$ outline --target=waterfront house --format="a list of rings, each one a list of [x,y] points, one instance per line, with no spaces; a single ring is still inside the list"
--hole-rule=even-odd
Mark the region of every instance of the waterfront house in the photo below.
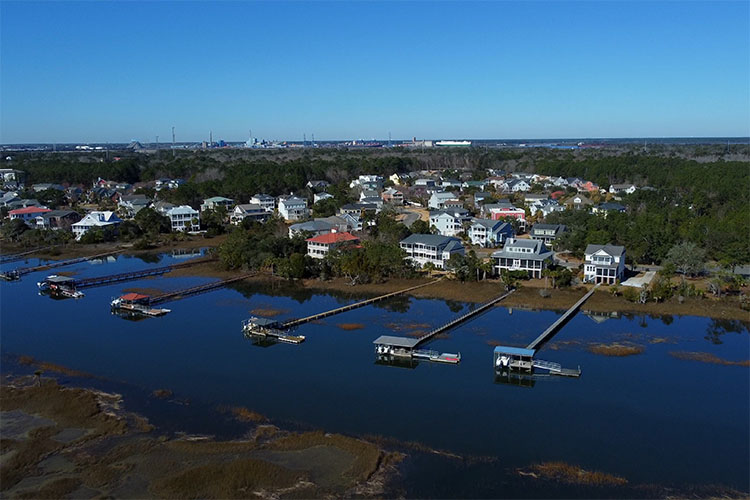
[[[435,227],[440,235],[447,236],[455,236],[464,230],[464,224],[469,222],[470,218],[468,210],[461,208],[455,208],[430,211],[429,220],[431,227]]]
[[[510,238],[505,244],[504,248],[499,251],[493,252],[491,256],[494,262],[494,269],[498,275],[503,268],[512,271],[526,271],[531,278],[541,278],[543,270],[547,268],[552,262],[553,252],[549,251],[542,241],[527,239],[520,239]]]
[[[269,216],[269,215],[259,204],[240,204],[236,205],[230,214],[230,220],[232,224],[239,225],[246,219],[256,220],[261,222],[266,220]]]
[[[215,196],[204,200],[200,207],[200,211],[203,212],[207,210],[214,210],[220,207],[224,207],[228,213],[231,209],[231,207],[235,204],[234,200],[227,198],[219,196]]]
[[[307,200],[305,199],[294,196],[290,196],[281,198],[278,203],[278,211],[282,218],[293,221],[308,219],[309,215],[309,210],[307,206]]]
[[[250,203],[260,205],[265,211],[269,213],[273,213],[275,208],[275,198],[267,194],[256,194],[250,199]]]
[[[40,215],[35,218],[36,222],[36,227],[40,229],[65,230],[72,230],[72,224],[73,224],[81,220],[81,215],[74,211],[70,210],[53,210]]]
[[[472,244],[487,248],[491,248],[503,244],[506,240],[515,236],[512,225],[506,222],[496,220],[473,218],[468,230],[468,236]]]
[[[613,284],[618,280],[622,281],[624,276],[625,264],[625,248],[621,246],[606,244],[608,245],[600,245],[588,244],[585,250],[584,269],[584,281],[596,283]]]
[[[307,239],[307,255],[313,258],[322,259],[333,249],[344,248],[351,246],[355,246],[359,243],[359,238],[347,232],[342,233],[336,231],[320,235]]]
[[[421,267],[428,263],[432,263],[437,269],[444,269],[446,263],[453,254],[464,255],[465,251],[463,246],[460,240],[454,237],[448,237],[439,235],[423,234],[413,234],[400,242],[400,246],[406,253],[406,258]]]
[[[36,225],[36,217],[51,211],[50,208],[34,206],[29,206],[29,207],[14,209],[9,211],[9,216],[11,220],[22,220],[28,225],[32,227]]]
[[[433,192],[428,202],[428,207],[432,209],[441,209],[445,208],[445,203],[450,200],[458,200],[458,197],[454,193],[450,192]]]
[[[169,209],[165,214],[170,220],[171,227],[172,231],[198,231],[200,228],[200,214],[198,211],[187,205],[182,205]]]
[[[108,226],[116,228],[122,221],[113,211],[93,211],[89,213],[79,221],[70,226],[78,241],[88,230],[94,228],[103,228]]]
[[[132,218],[141,210],[147,207],[151,202],[146,195],[140,194],[136,194],[132,195],[122,195],[119,200],[118,205],[122,213],[127,217]]]
[[[561,224],[535,224],[531,229],[529,234],[532,239],[541,241],[545,243],[545,245],[550,245],[567,229],[565,225]]]

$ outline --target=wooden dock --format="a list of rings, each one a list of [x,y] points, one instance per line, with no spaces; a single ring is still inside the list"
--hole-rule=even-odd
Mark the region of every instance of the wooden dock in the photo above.
[[[580,299],[569,309],[525,348],[534,350],[551,338],[554,334],[572,318],[579,309],[601,285],[597,284]]]
[[[186,289],[166,293],[152,297],[148,301],[150,305],[154,305],[170,301],[178,300],[186,297],[208,292],[224,287],[232,283],[247,279],[256,275],[258,273],[250,273],[219,281],[196,286]]]
[[[55,261],[42,265],[30,267],[20,268],[2,273],[0,273],[0,278],[10,281],[14,281],[19,280],[21,276],[34,272],[46,270],[61,267],[117,254],[121,253],[125,250],[118,250],[95,255],[59,261]]]
[[[45,246],[22,252],[14,254],[9,254],[0,256],[0,264],[10,263],[14,262],[28,258],[27,256],[41,251],[53,248],[55,246]]]
[[[416,345],[418,345],[428,341],[437,335],[453,328],[462,323],[466,322],[484,312],[513,293],[516,290],[511,290],[497,297],[468,312],[433,330],[418,338]]]
[[[402,290],[390,293],[334,309],[302,318],[290,320],[280,325],[281,328],[286,329],[296,327],[302,324],[331,316],[355,309],[393,297],[427,286],[431,285],[440,281],[439,279],[418,285]]]
[[[205,263],[215,259],[210,258],[208,259],[197,259],[190,261],[172,265],[129,272],[97,277],[80,279],[70,279],[65,282],[65,287],[75,290],[98,286],[102,286],[114,283],[129,281],[147,277],[161,275],[177,269],[185,268]],[[48,286],[50,277],[49,277],[39,283],[39,287],[44,289]]]

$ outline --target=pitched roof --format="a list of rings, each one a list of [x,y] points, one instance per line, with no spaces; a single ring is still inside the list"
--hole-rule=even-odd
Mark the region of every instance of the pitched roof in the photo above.
[[[625,251],[625,246],[612,245],[610,244],[604,245],[588,244],[585,250],[585,254],[588,255],[593,254],[601,250],[610,255],[611,256],[618,256],[622,255]]]
[[[25,208],[10,210],[9,215],[19,215],[35,213],[40,213],[49,212],[52,210],[47,208],[33,207],[27,207]]]
[[[411,244],[420,243],[425,245],[439,247],[444,246],[451,242],[458,242],[460,245],[460,240],[454,237],[449,237],[440,235],[426,234],[412,234],[400,242],[402,243]]]
[[[127,293],[129,294],[122,295],[120,298],[124,300],[130,301],[139,300],[150,298],[150,296],[136,293]]]
[[[341,233],[337,232],[330,233],[321,235],[311,238],[310,238],[305,241],[326,244],[330,244],[351,241],[359,241],[359,238],[347,232]]]

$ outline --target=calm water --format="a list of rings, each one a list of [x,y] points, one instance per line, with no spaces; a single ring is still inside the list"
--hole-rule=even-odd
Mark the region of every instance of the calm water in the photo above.
[[[20,282],[0,283],[0,349],[4,356],[24,354],[87,372],[149,392],[163,387],[192,402],[195,418],[171,423],[194,432],[220,433],[224,421],[212,410],[221,405],[246,406],[277,420],[344,433],[383,435],[461,454],[497,457],[505,469],[541,461],[560,460],[625,476],[632,482],[720,484],[748,491],[750,399],[749,371],[746,367],[714,365],[675,359],[669,351],[704,351],[729,360],[748,359],[750,340],[746,324],[693,317],[655,318],[645,317],[613,318],[599,323],[582,313],[575,317],[538,356],[584,372],[580,379],[542,378],[529,388],[495,383],[491,341],[524,346],[559,316],[559,312],[494,309],[428,346],[442,352],[462,352],[462,363],[457,366],[422,363],[412,369],[375,364],[372,342],[380,334],[402,334],[437,326],[471,306],[461,303],[405,298],[359,309],[298,328],[308,339],[303,345],[256,346],[241,335],[240,324],[256,308],[281,310],[280,319],[303,316],[355,301],[356,297],[317,295],[285,286],[268,289],[245,285],[167,303],[172,312],[164,317],[129,322],[110,313],[108,301],[129,287],[174,290],[213,280],[205,277],[161,277],[84,290],[85,299],[54,300],[37,294],[36,282],[54,270],[25,275]],[[123,256],[101,263],[84,263],[59,269],[87,277],[164,265],[179,259],[163,255],[158,262]],[[647,346],[644,354],[622,358],[601,357],[585,351],[588,342],[628,340]],[[152,404],[156,423],[167,423],[171,414],[166,403]],[[362,330],[344,331],[339,323],[362,323]],[[409,495],[428,496],[436,491],[406,488]],[[458,473],[458,479],[480,484],[481,480]],[[489,478],[497,470],[472,470]],[[452,494],[481,493],[468,487]]]

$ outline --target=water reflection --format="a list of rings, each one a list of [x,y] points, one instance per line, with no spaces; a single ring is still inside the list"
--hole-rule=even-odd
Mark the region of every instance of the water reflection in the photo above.
[[[746,331],[750,333],[750,324],[738,320],[726,319],[711,319],[711,321],[707,328],[706,334],[704,338],[713,344],[718,345],[723,343],[722,336],[728,333],[736,333],[740,334]]]

